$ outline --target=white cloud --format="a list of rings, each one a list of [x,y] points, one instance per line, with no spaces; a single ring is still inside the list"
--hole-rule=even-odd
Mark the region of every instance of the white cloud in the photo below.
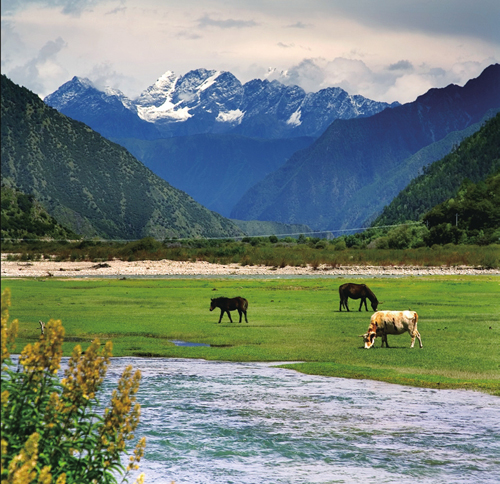
[[[490,27],[497,22],[500,2],[485,0],[470,3],[459,0],[443,0],[439,2],[424,2],[420,0],[315,0],[314,5],[303,0],[287,0],[286,4],[264,0],[184,0],[180,2],[172,0],[10,0],[2,3],[2,72],[12,78],[17,75],[31,89],[43,96],[52,92],[74,75],[87,76],[99,84],[109,83],[133,98],[169,69],[180,75],[199,67],[230,71],[243,82],[259,77],[266,78],[268,66],[276,69],[272,79],[286,71],[284,82],[298,84],[309,92],[334,85],[341,87],[351,94],[359,94],[381,101],[411,101],[427,87],[441,87],[451,82],[462,84],[472,77],[476,77],[486,66],[500,60],[500,29]]]
[[[284,71],[273,70],[269,77],[289,85],[296,84],[301,86],[307,91],[314,92],[324,88],[333,86],[342,88],[350,94],[359,94],[378,101],[392,102],[397,101],[403,103],[412,101],[434,87],[444,87],[450,84],[464,85],[469,79],[476,77],[489,65],[494,63],[493,59],[486,59],[481,62],[455,63],[450,70],[430,67],[426,64],[416,67],[409,62],[404,60],[376,70],[369,68],[363,61],[339,57],[329,61],[321,58],[315,59],[305,59],[298,64]]]
[[[45,83],[48,80],[54,79],[67,74],[57,61],[57,56],[59,52],[67,46],[66,42],[59,36],[56,40],[47,42],[40,50],[36,56],[24,64],[20,66],[13,68],[9,73],[10,78],[15,82],[24,86],[28,87],[36,92],[43,92]]]

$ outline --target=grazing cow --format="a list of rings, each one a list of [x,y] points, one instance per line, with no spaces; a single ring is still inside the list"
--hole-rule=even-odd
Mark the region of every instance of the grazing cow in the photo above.
[[[248,323],[247,315],[248,301],[244,298],[240,297],[236,297],[231,299],[226,297],[220,297],[216,298],[211,299],[210,311],[212,311],[217,307],[221,308],[221,312],[218,324],[221,322],[224,312],[227,312],[229,318],[231,323],[233,322],[229,311],[238,310],[239,316],[239,323],[243,322],[242,321],[242,314],[244,314],[246,323]]]
[[[368,311],[366,301],[367,297],[370,300],[373,311],[377,311],[377,308],[380,303],[377,299],[374,293],[364,284],[347,283],[339,286],[340,304],[339,311],[342,311],[342,306],[349,312],[348,302],[348,298],[355,299],[361,299],[359,310],[360,312],[364,303],[366,311]]]
[[[408,331],[412,338],[410,347],[414,348],[415,337],[417,337],[421,348],[423,347],[420,334],[417,329],[418,316],[416,312],[408,310],[409,311],[378,311],[372,315],[368,331],[364,335],[360,335],[364,340],[366,350],[370,348],[374,345],[375,337],[382,336],[382,348],[385,343],[388,348],[387,335],[390,334],[399,335]]]

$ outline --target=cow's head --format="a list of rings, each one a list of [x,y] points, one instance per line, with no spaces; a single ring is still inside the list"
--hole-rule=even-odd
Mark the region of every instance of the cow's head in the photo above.
[[[369,330],[368,332],[362,335],[359,336],[362,337],[364,341],[365,349],[367,349],[371,348],[374,344],[376,336],[377,336],[376,331]]]

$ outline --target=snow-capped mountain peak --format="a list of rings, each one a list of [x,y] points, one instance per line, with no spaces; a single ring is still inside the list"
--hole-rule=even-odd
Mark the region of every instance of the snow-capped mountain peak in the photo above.
[[[344,119],[374,114],[390,106],[385,103],[380,103],[358,96],[352,96],[340,88],[327,88],[315,93],[307,93],[298,86],[284,84],[275,78],[282,78],[288,74],[271,69],[264,80],[256,79],[243,84],[230,72],[200,68],[179,76],[168,70],[135,99],[129,99],[120,90],[107,88],[100,92],[89,79],[75,77],[45,99],[48,104],[63,112],[79,110],[81,120],[92,119],[92,111],[101,111],[103,116],[106,109],[119,110],[125,108],[130,115],[136,116],[137,122],[149,125],[153,130],[147,130],[149,137],[155,132],[164,137],[212,132],[222,133],[227,132],[253,137],[270,138],[280,138],[302,136],[319,136],[336,118]],[[113,132],[121,127],[115,126]]]

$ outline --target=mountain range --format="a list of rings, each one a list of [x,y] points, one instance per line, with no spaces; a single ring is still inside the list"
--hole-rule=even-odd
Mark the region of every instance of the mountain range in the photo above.
[[[231,221],[203,207],[185,193],[175,188],[153,173],[122,147],[104,138],[84,124],[69,118],[50,107],[31,91],[18,86],[3,75],[1,79],[1,165],[2,186],[13,188],[38,200],[51,216],[64,226],[81,235],[128,240],[151,236],[161,239],[176,237],[229,237],[245,235],[241,229]]]
[[[277,81],[255,80],[243,84],[231,73],[197,68],[181,77],[167,72],[135,99],[131,100],[118,90],[107,88],[101,91],[88,80],[75,77],[45,98],[45,102],[67,116],[83,122],[104,136],[123,146],[155,173],[176,187],[188,193],[202,205],[227,217],[245,192],[286,162],[293,153],[310,145],[328,126],[333,120],[369,116],[393,105],[372,101],[361,96],[352,96],[340,88],[328,88],[315,93],[307,93],[298,86],[286,86]]]
[[[105,137],[151,139],[207,133],[229,133],[247,137],[272,139],[299,137],[318,137],[336,119],[347,119],[372,115],[398,103],[390,104],[373,101],[358,95],[352,96],[340,88],[327,88],[314,93],[307,93],[298,86],[287,86],[279,82],[256,79],[243,84],[230,72],[201,69],[195,69],[182,76],[177,76],[169,70],[135,99],[130,99],[118,90],[107,88],[103,91],[96,88],[89,80],[75,77],[44,99],[46,103],[69,117],[84,122]]]
[[[348,95],[345,91],[333,88],[307,94],[296,86],[285,86],[276,81],[254,80],[242,85],[231,73],[198,69],[178,78],[169,71],[133,101],[117,90],[100,91],[88,81],[74,78],[44,100],[72,118],[81,120],[123,146],[155,173],[208,208],[233,219],[307,224],[316,230],[340,230],[367,226],[398,193],[428,165],[449,153],[462,139],[478,130],[483,122],[500,108],[500,68],[496,63],[462,87],[454,85],[430,90],[411,103],[386,105]]]
[[[246,192],[231,213],[231,217],[244,220],[272,220],[287,223],[305,223],[317,230],[336,230],[366,226],[398,193],[408,183],[403,176],[396,176],[399,169],[404,169],[406,160],[424,148],[440,141],[451,133],[461,131],[481,121],[488,113],[500,108],[500,64],[487,67],[478,78],[470,80],[464,87],[451,85],[441,89],[432,89],[412,102],[386,110],[369,117],[334,121],[320,138],[306,148],[296,153],[282,166]],[[385,183],[390,174],[393,182]]]
[[[99,91],[89,83],[75,78],[46,99],[62,111],[74,112],[73,117],[87,120],[95,124],[90,128],[107,125],[119,136],[109,138],[123,146],[168,182],[172,182],[204,205],[236,220],[255,220],[308,225],[314,230],[331,231],[367,226],[398,193],[428,165],[450,152],[462,139],[478,130],[485,121],[500,109],[500,66],[496,63],[462,87],[454,85],[428,91],[411,103],[388,107],[373,114],[341,119],[339,113],[319,138],[298,136],[299,130],[281,139],[265,129],[268,120],[275,127],[292,119],[304,121],[303,111],[298,118],[298,105],[291,102],[300,98],[300,106],[305,106],[307,97],[301,90],[266,81],[254,81],[240,85],[231,74],[199,69],[178,78],[168,73],[132,102],[117,90]],[[241,135],[237,131],[260,125],[260,138]],[[276,103],[268,93],[276,89],[282,101]],[[171,131],[182,125],[185,133],[205,132],[180,136],[183,131]],[[239,110],[244,113],[235,123],[234,113]],[[242,103],[242,91],[246,95],[247,104]],[[313,117],[321,119],[321,109]],[[248,103],[252,97],[256,105]]]

